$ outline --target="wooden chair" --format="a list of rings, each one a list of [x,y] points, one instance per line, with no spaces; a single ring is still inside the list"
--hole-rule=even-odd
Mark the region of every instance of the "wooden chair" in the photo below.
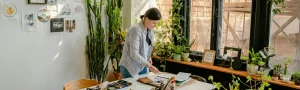
[[[64,85],[64,90],[76,90],[84,88],[88,88],[89,87],[98,85],[98,81],[94,80],[84,79],[79,79],[81,80],[77,80],[71,81]]]
[[[206,79],[200,76],[196,75],[190,75],[190,78],[197,80],[197,81],[206,82]]]

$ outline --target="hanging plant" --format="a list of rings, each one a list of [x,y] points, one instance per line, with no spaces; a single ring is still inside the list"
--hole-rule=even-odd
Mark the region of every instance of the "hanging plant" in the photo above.
[[[99,83],[101,83],[105,80],[107,73],[108,69],[107,68],[108,64],[106,63],[105,62],[105,32],[101,24],[101,13],[103,2],[102,0],[86,0],[86,7],[88,22],[88,28],[89,28],[87,37],[86,38],[87,43],[86,46],[86,52],[88,59],[88,68],[89,78],[98,80]]]

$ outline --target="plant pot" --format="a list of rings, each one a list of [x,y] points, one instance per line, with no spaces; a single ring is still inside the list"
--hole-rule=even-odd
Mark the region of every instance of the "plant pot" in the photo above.
[[[280,75],[279,79],[282,80],[283,78],[283,74],[280,74]]]
[[[189,53],[182,53],[182,57],[184,61],[188,61]]]
[[[278,80],[278,76],[274,76],[273,75],[272,80]]]
[[[270,69],[269,68],[265,68],[261,67],[259,71],[260,73],[259,74],[263,76],[265,76],[269,75],[270,71]]]
[[[174,54],[173,56],[174,60],[176,60],[180,61],[181,59],[181,55],[179,54]]]
[[[283,81],[285,82],[289,82],[291,79],[291,75],[283,75]]]
[[[300,85],[300,81],[295,81],[295,83],[296,85]]]
[[[258,66],[257,65],[253,65],[247,64],[247,73],[250,75],[256,75],[256,74],[258,70]]]
[[[122,78],[122,74],[119,72],[113,72],[114,76],[114,79],[117,80],[121,80]]]

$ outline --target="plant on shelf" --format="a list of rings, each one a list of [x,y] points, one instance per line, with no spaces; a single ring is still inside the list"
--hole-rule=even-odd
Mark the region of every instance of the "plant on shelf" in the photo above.
[[[101,24],[102,20],[101,16],[102,12],[101,13],[103,2],[103,0],[86,0],[86,7],[88,22],[88,27],[89,29],[88,34],[86,38],[86,52],[88,60],[88,68],[89,78],[98,80],[99,83],[102,83],[104,81],[107,74],[108,68],[107,70],[108,64],[109,63],[105,63],[105,57],[106,59],[105,50],[105,45],[106,47],[105,40],[105,32]]]
[[[190,42],[189,44],[187,39],[183,40],[185,41],[185,44],[183,49],[182,58],[185,60],[183,61],[187,61],[187,60],[189,56],[189,52],[192,45],[194,44],[195,40],[196,39],[192,40],[191,44]]]
[[[264,60],[263,60],[261,55],[260,52],[254,52],[254,51],[253,47],[251,51],[249,50],[246,51],[250,54],[250,59],[249,56],[244,56],[240,59],[242,60],[244,60],[248,63],[247,66],[247,71],[249,75],[256,75],[258,68],[258,66],[264,66],[265,64]]]
[[[218,90],[240,90],[241,83],[251,90],[263,90],[271,85],[266,81],[271,80],[271,76],[259,76],[261,77],[256,80],[254,80],[250,77],[252,76],[247,76],[246,79],[247,77],[247,81],[245,82],[243,82],[240,78],[233,75],[232,76],[232,81],[233,82],[229,83],[229,89],[225,88],[220,82],[215,82],[213,81],[213,77],[211,74],[208,78],[208,80],[209,80],[213,83],[214,87]],[[269,90],[271,89],[270,87]]]
[[[127,31],[122,29],[122,18],[121,16],[122,0],[107,0],[106,13],[108,17],[107,29],[108,43],[108,49],[110,57],[110,58],[114,72],[115,78],[117,80],[122,79],[120,71],[119,63],[122,55],[123,46],[125,41],[125,38]]]
[[[184,47],[179,45],[171,44],[173,55],[174,60],[181,60],[181,55],[184,49]]]
[[[300,72],[297,72],[293,74],[293,81],[294,81],[296,85],[300,85]]]
[[[288,58],[286,62],[284,64],[284,68],[283,77],[282,78],[284,82],[287,82],[291,80],[291,75],[288,74],[288,68],[287,70],[288,64],[292,63],[291,62],[291,58]]]
[[[278,80],[278,78],[280,74],[282,69],[282,65],[280,64],[276,64],[278,65],[274,65],[273,74],[272,80],[273,79],[274,80]]]

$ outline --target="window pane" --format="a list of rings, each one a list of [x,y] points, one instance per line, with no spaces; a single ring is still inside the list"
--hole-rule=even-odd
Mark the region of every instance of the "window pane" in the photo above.
[[[198,51],[203,52],[205,48],[206,49],[210,49],[210,45],[211,29],[211,16],[212,8],[211,10],[212,4],[212,0],[191,0],[191,9],[190,26],[190,41],[191,41],[195,39],[195,42],[191,48],[192,51]]]
[[[251,0],[224,0],[223,4],[222,23],[221,43],[221,45],[219,49],[220,51],[220,55],[222,56],[224,52],[224,48],[225,46],[237,48],[241,48],[242,50],[242,55],[247,55],[246,50],[249,49],[250,35],[251,15],[251,4],[252,6]]]
[[[275,50],[276,56],[272,58],[271,63],[271,65],[278,64],[282,64],[288,59],[286,58],[291,58],[292,63],[288,67],[290,72],[293,73],[300,70],[300,27],[299,29],[300,24],[299,20],[300,14],[298,14],[299,12],[300,0],[286,0],[285,3],[286,9],[282,9],[281,12],[283,13],[279,13],[271,17],[272,23],[271,21],[270,40],[270,46],[274,48]],[[276,6],[273,8],[280,8],[280,6]]]

